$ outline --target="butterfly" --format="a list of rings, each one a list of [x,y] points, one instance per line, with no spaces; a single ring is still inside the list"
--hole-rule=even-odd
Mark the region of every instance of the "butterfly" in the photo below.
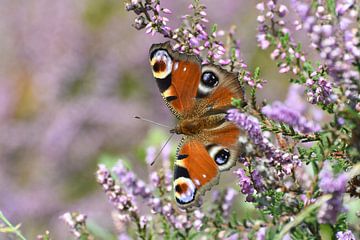
[[[199,196],[203,194],[219,181],[220,172],[227,170],[234,166],[240,154],[238,141],[240,134],[240,129],[233,123],[226,120],[226,111],[232,107],[231,102],[232,98],[243,99],[243,90],[240,85],[237,74],[229,72],[216,64],[203,64],[200,58],[194,55],[182,53],[173,50],[169,42],[152,45],[149,51],[152,72],[165,103],[178,120],[177,124],[171,132],[184,135],[178,147],[174,167],[174,178],[173,183],[175,200],[180,208],[185,209],[199,205]]]

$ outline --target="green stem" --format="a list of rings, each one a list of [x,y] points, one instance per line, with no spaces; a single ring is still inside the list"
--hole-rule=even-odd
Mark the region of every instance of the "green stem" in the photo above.
[[[20,232],[17,228],[16,226],[15,228],[3,214],[0,210],[0,219],[11,229],[13,233],[17,235],[21,240],[26,240],[26,239]]]

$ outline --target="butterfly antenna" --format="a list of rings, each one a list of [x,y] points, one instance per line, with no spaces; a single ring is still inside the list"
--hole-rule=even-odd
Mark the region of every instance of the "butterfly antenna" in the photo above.
[[[176,133],[172,133],[164,144],[159,151],[156,156],[150,164],[152,166],[158,158],[165,147],[169,142],[174,135]]]
[[[135,119],[137,119],[145,121],[153,124],[156,125],[166,128],[170,129],[172,128],[168,126],[154,121],[144,118],[143,118],[139,116],[134,116]]]

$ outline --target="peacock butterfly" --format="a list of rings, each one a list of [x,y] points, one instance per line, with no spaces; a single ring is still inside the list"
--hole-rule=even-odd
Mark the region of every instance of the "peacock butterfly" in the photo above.
[[[149,52],[152,72],[162,96],[166,104],[178,120],[176,126],[171,132],[184,135],[179,145],[174,166],[174,193],[177,204],[182,208],[188,208],[197,205],[199,196],[219,182],[219,172],[227,170],[234,166],[239,156],[238,138],[241,132],[236,125],[226,120],[226,112],[231,106],[231,98],[238,98],[243,99],[243,91],[238,81],[238,75],[230,72],[215,64],[201,64],[201,59],[195,55],[182,53],[172,50],[170,42],[152,45]]]

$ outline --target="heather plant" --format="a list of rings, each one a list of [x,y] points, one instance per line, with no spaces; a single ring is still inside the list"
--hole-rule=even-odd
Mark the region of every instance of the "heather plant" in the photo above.
[[[88,225],[86,215],[74,212],[65,213],[60,218],[69,228],[72,235],[78,239],[114,238],[123,239],[254,239],[258,240],[277,239],[360,239],[360,233],[360,93],[360,2],[356,0],[322,1],[291,0],[287,4],[274,0],[260,1],[254,5],[258,11],[256,40],[259,48],[269,53],[269,61],[278,67],[278,72],[286,76],[290,83],[285,101],[278,100],[271,103],[258,97],[267,84],[260,67],[248,65],[242,57],[236,26],[230,26],[228,31],[219,29],[215,23],[211,23],[204,4],[195,0],[188,6],[189,13],[181,16],[181,23],[175,28],[171,20],[179,14],[167,8],[165,0],[134,0],[125,3],[126,10],[136,16],[132,26],[150,35],[158,35],[172,44],[174,51],[197,55],[206,63],[213,63],[238,74],[238,79],[246,94],[244,99],[233,99],[233,108],[227,112],[227,120],[235,123],[245,134],[239,138],[242,153],[236,166],[230,171],[233,187],[214,189],[207,193],[210,197],[201,199],[201,206],[192,211],[179,210],[173,200],[172,185],[173,178],[172,165],[174,155],[169,144],[164,147],[154,167],[149,166],[144,177],[134,172],[129,161],[122,158],[101,158],[96,175],[96,179],[113,208],[112,220],[116,230],[115,234],[106,233],[92,224]],[[0,232],[13,233],[24,238],[19,231],[19,226],[15,227],[1,214]],[[147,148],[144,158],[148,166],[155,159],[159,146]],[[39,235],[38,239],[51,239],[51,233]],[[310,43],[308,48],[303,46],[306,40]]]

